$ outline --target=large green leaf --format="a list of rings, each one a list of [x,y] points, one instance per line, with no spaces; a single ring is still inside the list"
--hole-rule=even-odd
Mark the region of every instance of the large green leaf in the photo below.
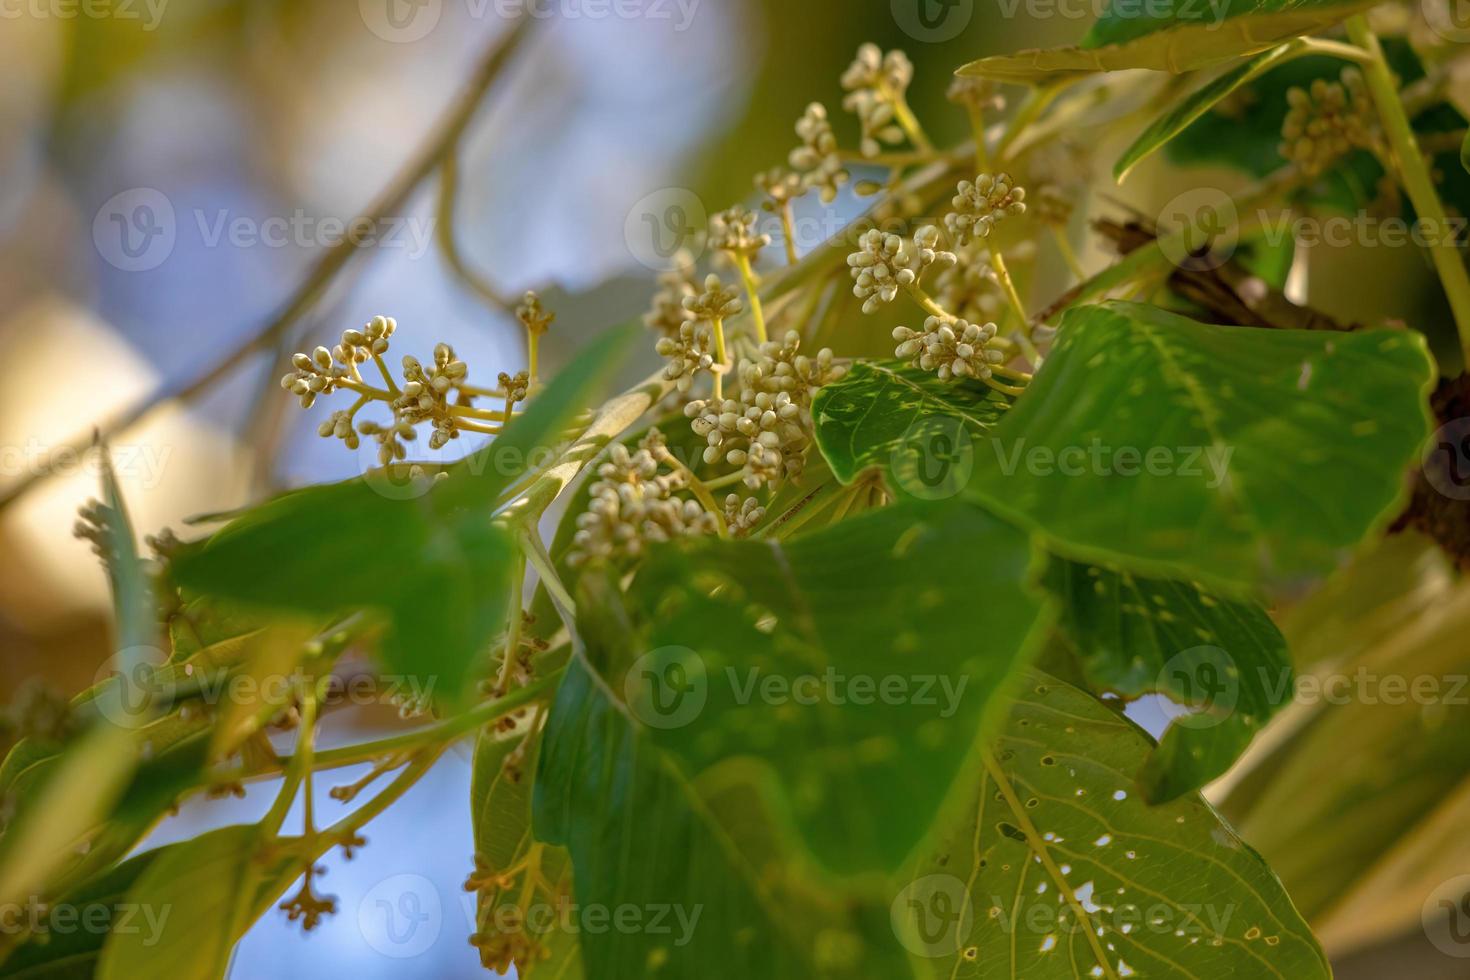
[[[840,874],[896,869],[930,829],[1014,672],[1029,656],[1050,615],[1033,586],[1033,552],[1026,534],[974,507],[912,503],[877,511],[786,542],[696,540],[656,551],[628,591],[641,655],[637,661],[609,664],[612,689],[625,692],[649,727],[648,740],[679,760],[685,773],[714,780],[745,774],[763,784],[775,813],[791,822],[823,865]]]
[[[172,980],[216,980],[224,974],[239,931],[262,914],[302,871],[303,856],[292,842],[279,841],[268,855],[260,850],[260,828],[254,825],[236,825],[215,830],[163,850],[139,875],[127,893],[128,904],[164,915],[159,930],[118,931],[110,935],[104,947],[96,975],[99,980],[131,980],[146,976],[168,977]],[[242,903],[241,897],[247,888],[250,898]]]
[[[1123,566],[1146,574],[1242,589],[1316,576],[1330,569],[1391,516],[1404,495],[1404,476],[1430,430],[1427,397],[1434,371],[1422,335],[1408,331],[1367,331],[1348,334],[1211,326],[1137,303],[1112,302],[1070,310],[1062,320],[1058,343],[1033,383],[993,433],[994,462],[978,472],[968,491],[988,506],[1043,535],[1055,552],[1074,560]]]
[[[1276,977],[1282,980],[1314,980],[1331,976],[1327,961],[1269,867],[1197,795],[1150,807],[1133,792],[1132,777],[1152,748],[1148,736],[1089,696],[1048,675],[1034,671],[984,766],[975,768],[967,813],[914,869],[913,879],[894,900],[894,919],[912,950],[926,958],[934,978],[1011,976],[1042,980],[1084,977]]]
[[[552,447],[573,417],[586,409],[632,339],[628,330],[616,330],[603,337],[532,400],[531,407],[485,450],[455,467],[436,486],[403,492],[375,478],[312,488],[283,496],[239,517],[199,547],[182,554],[173,565],[179,582],[194,590],[260,606],[321,615],[368,608],[385,614],[391,625],[382,647],[388,668],[419,681],[445,702],[457,705],[473,692],[473,681],[487,666],[481,661],[488,641],[504,624],[514,548],[512,536],[489,520],[500,493],[541,450]]]
[[[592,980],[643,980],[650,977],[759,977],[771,980],[902,978],[911,975],[877,904],[807,880],[798,862],[750,824],[760,809],[755,793],[729,786],[706,788],[691,782],[668,752],[651,742],[647,730],[580,654],[569,667],[549,717],[535,790],[535,825],[538,838],[566,847],[572,856],[575,899],[579,907],[636,915],[641,927],[581,931],[581,958]],[[607,631],[611,643],[622,623],[599,623],[579,606],[579,627],[594,635]],[[585,576],[583,602],[587,600],[591,576]]]
[[[840,481],[851,484],[865,470],[876,465],[889,469],[898,487],[919,489],[944,484],[950,477],[951,468],[938,458],[936,443],[948,448],[956,470],[972,464],[972,437],[983,435],[1001,419],[1011,399],[978,382],[945,382],[932,373],[893,361],[857,363],[842,380],[824,387],[814,399],[813,412],[817,445]]]
[[[1356,0],[1174,0],[1161,4],[1140,4],[1119,0],[1093,26],[1080,45],[990,57],[968,64],[958,74],[1019,83],[1037,83],[1059,76],[1128,69],[1151,69],[1177,73],[1196,70],[1263,51],[1296,37],[1317,33],[1371,4]]]
[[[1163,694],[1189,710],[1177,711],[1159,746],[1151,754],[1138,778],[1145,797],[1152,802],[1166,801],[1197,789],[1226,771],[1270,718],[1290,701],[1294,679],[1285,639],[1265,611],[1257,605],[1212,594],[1193,583],[1162,579],[1140,579],[1126,572],[1055,559],[1049,564],[1044,582],[1059,601],[1061,623],[1078,654],[1086,678],[1094,691],[1134,699],[1149,693]]]
[[[1220,75],[1169,108],[1142,133],[1115,164],[1114,177],[1121,182],[1134,167],[1182,132],[1192,123],[1240,88],[1272,68],[1300,55],[1307,47],[1302,39],[1293,39],[1261,53]]]
[[[154,908],[124,908],[124,903],[135,882],[157,857],[169,849],[161,848],[134,857],[66,893],[52,906],[53,910],[67,910],[62,914],[75,920],[79,927],[60,921],[52,929],[48,920],[44,941],[29,941],[0,963],[0,978],[7,980],[90,980],[95,974],[101,949],[115,924],[157,936],[172,912]]]

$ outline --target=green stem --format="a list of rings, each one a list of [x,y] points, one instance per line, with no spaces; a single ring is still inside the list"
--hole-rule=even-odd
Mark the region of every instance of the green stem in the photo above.
[[[509,691],[512,666],[520,643],[523,595],[525,572],[525,557],[523,553],[517,561],[512,562],[510,590],[507,613],[508,617],[504,654],[497,681],[496,693],[504,693]]]
[[[1420,151],[1417,140],[1398,94],[1396,84],[1377,37],[1370,28],[1364,15],[1358,14],[1348,19],[1347,27],[1350,39],[1372,57],[1365,67],[1364,74],[1397,164],[1401,181],[1421,221],[1428,222],[1437,233],[1431,236],[1430,251],[1454,316],[1466,364],[1470,366],[1470,274],[1455,244],[1455,236],[1447,233],[1450,226],[1427,164]]]
[[[723,381],[728,359],[722,319],[717,317],[711,321],[714,337],[716,362],[713,372],[714,382],[713,399],[717,404],[723,402]]]
[[[768,339],[766,323],[759,293],[759,286],[754,274],[749,255],[738,253],[734,257],[745,289],[749,299],[752,318],[755,327],[758,344],[765,344]]]
[[[576,604],[560,577],[555,565],[542,540],[539,532],[533,525],[521,528],[520,538],[526,557],[537,574],[541,583],[558,607],[565,623],[570,626],[576,610]]]

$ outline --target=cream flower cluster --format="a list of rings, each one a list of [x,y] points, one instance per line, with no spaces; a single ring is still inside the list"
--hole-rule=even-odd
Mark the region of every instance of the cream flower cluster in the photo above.
[[[1351,67],[1342,70],[1339,82],[1329,82],[1324,79],[1316,79],[1307,90],[1295,86],[1287,92],[1289,111],[1283,123],[1280,154],[1300,167],[1309,178],[1319,175],[1354,148],[1372,148],[1377,142],[1377,116],[1361,72]]]
[[[893,301],[901,289],[918,283],[925,271],[935,265],[945,268],[956,265],[956,254],[941,248],[939,228],[931,225],[920,228],[911,240],[875,229],[865,232],[859,240],[859,249],[849,255],[847,260],[854,283],[854,295],[863,300],[863,313],[873,313],[882,305]]]
[[[861,151],[865,157],[874,157],[882,152],[883,144],[899,144],[905,140],[905,132],[897,122],[899,107],[914,76],[914,66],[903,51],[895,50],[884,54],[877,45],[869,43],[861,46],[855,59],[841,77],[841,85],[848,93],[842,105],[858,117],[862,131]]]
[[[591,485],[588,509],[578,517],[569,562],[576,567],[595,560],[608,561],[639,557],[649,542],[665,541],[684,536],[712,534],[718,530],[717,519],[696,501],[677,498],[675,493],[686,488],[684,478],[679,471],[663,472],[668,450],[664,436],[655,428],[631,451],[620,442],[610,447],[608,460],[597,468],[597,481]]]

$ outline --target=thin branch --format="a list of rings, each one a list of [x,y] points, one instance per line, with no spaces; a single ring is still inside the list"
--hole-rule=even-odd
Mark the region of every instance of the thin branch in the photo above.
[[[54,474],[59,461],[85,451],[92,444],[95,431],[105,440],[131,429],[166,404],[194,399],[234,372],[248,355],[272,349],[281,337],[321,297],[362,246],[350,236],[325,250],[308,276],[275,316],[253,335],[201,373],[188,381],[164,386],[137,403],[69,441],[63,451],[62,446],[32,472],[6,489],[0,499],[1,511]],[[531,19],[524,19],[494,41],[467,88],[418,153],[364,213],[364,217],[375,222],[404,209],[416,190],[438,167],[446,152],[460,140],[487,94],[533,26]]]

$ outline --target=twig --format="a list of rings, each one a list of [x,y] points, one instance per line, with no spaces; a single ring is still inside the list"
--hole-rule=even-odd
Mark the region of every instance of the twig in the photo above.
[[[165,385],[147,397],[73,439],[0,495],[0,511],[12,504],[44,480],[54,475],[60,460],[71,459],[92,444],[95,431],[105,440],[131,429],[167,403],[191,400],[234,372],[248,355],[272,348],[281,336],[315,303],[362,246],[350,236],[325,250],[308,276],[279,312],[252,336],[194,378],[180,384]],[[492,44],[469,86],[416,155],[365,212],[365,217],[375,221],[403,209],[422,182],[437,169],[447,149],[459,141],[492,86],[530,30],[532,22],[526,18]]]

